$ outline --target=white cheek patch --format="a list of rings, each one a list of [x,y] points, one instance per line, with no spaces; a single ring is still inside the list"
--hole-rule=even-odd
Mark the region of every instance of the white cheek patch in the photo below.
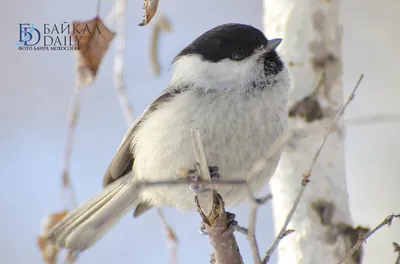
[[[234,61],[229,59],[225,59],[218,62],[213,62],[205,61],[198,55],[190,55],[179,58],[172,66],[173,72],[171,84],[186,83],[193,84],[207,91],[212,90],[234,90],[243,88],[259,77],[263,70],[263,64],[257,62],[262,52],[256,52],[251,56],[241,61]]]

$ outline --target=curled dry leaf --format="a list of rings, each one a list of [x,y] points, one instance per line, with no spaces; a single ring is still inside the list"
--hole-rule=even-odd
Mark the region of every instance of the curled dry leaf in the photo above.
[[[172,28],[169,20],[166,16],[162,15],[160,15],[153,27],[150,42],[150,60],[152,69],[155,76],[159,76],[161,71],[160,68],[160,64],[158,58],[158,50],[160,39],[160,33],[163,31],[170,32]]]
[[[45,218],[42,222],[42,228],[41,233],[37,238],[37,243],[42,254],[43,261],[47,264],[56,264],[57,262],[57,258],[59,251],[60,250],[46,240],[47,235],[49,230],[59,222],[63,218],[67,215],[67,211],[61,211],[63,212],[59,212],[53,213]]]
[[[392,244],[394,248],[394,252],[399,252],[400,254],[400,245],[398,243],[394,242]]]
[[[78,48],[75,52],[76,60],[77,82],[77,87],[82,87],[91,83],[95,77],[102,59],[107,50],[108,50],[109,44],[115,35],[112,31],[110,31],[100,19],[98,16],[93,19],[88,21],[74,21],[72,24],[73,30],[72,34],[74,43]]]
[[[144,14],[142,22],[138,25],[140,26],[144,26],[148,24],[154,16],[157,10],[158,6],[159,0],[145,0],[144,3],[143,10],[144,8]]]

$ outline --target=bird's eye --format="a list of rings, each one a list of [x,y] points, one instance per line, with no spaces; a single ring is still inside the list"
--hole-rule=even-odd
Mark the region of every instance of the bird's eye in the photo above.
[[[243,58],[244,60],[244,55],[243,51],[235,51],[232,55],[232,59],[238,61],[242,60]]]

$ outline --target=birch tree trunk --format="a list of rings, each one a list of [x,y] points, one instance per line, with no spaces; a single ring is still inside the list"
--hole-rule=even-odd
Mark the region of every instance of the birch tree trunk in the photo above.
[[[291,74],[293,87],[290,103],[289,139],[275,175],[269,183],[273,197],[273,209],[275,230],[278,234],[301,186],[302,174],[307,170],[322,135],[334,118],[335,112],[343,101],[341,46],[342,32],[340,16],[340,1],[304,0],[264,0],[264,27],[267,38],[282,37],[283,41],[279,50],[288,66]],[[343,124],[341,121],[328,140],[311,175],[311,181],[308,185],[295,214],[288,228],[296,231],[282,240],[278,249],[279,263],[336,264],[352,246],[349,236],[354,235],[349,209],[344,166],[344,145]],[[349,263],[360,263],[360,256],[358,252]]]

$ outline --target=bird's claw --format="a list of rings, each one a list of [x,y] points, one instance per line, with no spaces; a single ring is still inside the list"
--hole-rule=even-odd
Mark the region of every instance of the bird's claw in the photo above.
[[[211,177],[212,182],[217,182],[220,178],[219,170],[218,166],[209,166],[210,177]]]
[[[225,235],[235,231],[236,227],[238,224],[239,223],[235,220],[236,218],[235,214],[234,214],[227,212],[225,213],[228,214],[228,218],[227,222],[228,226],[222,233],[222,235]]]
[[[196,193],[203,193],[209,191],[209,189],[208,188],[204,188],[200,186],[197,184],[190,184],[189,187],[190,190]]]
[[[208,235],[207,229],[206,228],[204,224],[205,223],[201,223],[200,225],[199,232],[201,235]]]
[[[236,219],[236,215],[228,212],[225,213],[228,214],[227,224],[227,228],[221,233],[222,236],[232,233],[236,230],[236,225],[237,227],[238,223],[235,219]],[[205,235],[209,235],[209,234],[204,223],[201,223],[200,225],[199,232],[200,234]]]
[[[215,182],[219,180],[220,179],[219,168],[216,166],[209,166],[210,177],[211,177],[212,182]],[[199,184],[193,183],[189,185],[189,189],[194,192],[197,193],[203,193],[211,190],[209,188],[201,187]],[[200,181],[201,178],[199,172],[195,169],[193,170],[189,170],[188,175],[188,176],[192,181],[197,182],[195,181]]]

